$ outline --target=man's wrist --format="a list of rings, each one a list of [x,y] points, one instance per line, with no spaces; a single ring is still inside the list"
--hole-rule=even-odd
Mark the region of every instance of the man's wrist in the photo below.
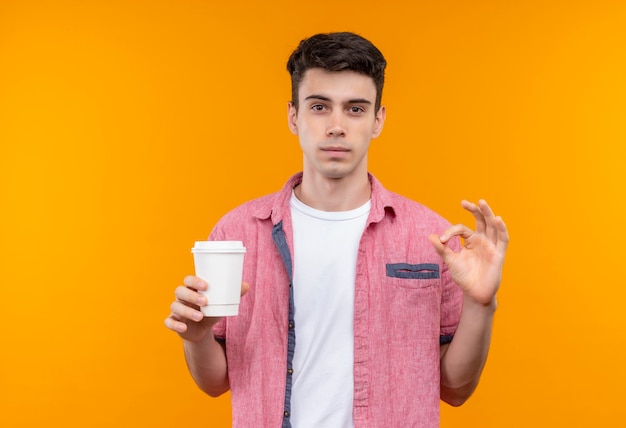
[[[472,308],[478,310],[482,310],[487,311],[493,313],[496,311],[498,305],[497,302],[497,295],[495,295],[489,300],[487,302],[479,301],[475,299],[467,294],[464,294],[464,307]]]

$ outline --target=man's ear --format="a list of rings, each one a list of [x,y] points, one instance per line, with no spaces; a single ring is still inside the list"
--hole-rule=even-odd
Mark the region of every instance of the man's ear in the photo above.
[[[384,124],[386,117],[386,108],[385,106],[381,106],[376,114],[375,122],[373,127],[372,130],[372,138],[376,138],[381,134]]]
[[[297,111],[295,106],[292,102],[288,102],[288,125],[290,130],[294,135],[298,135],[297,118]]]

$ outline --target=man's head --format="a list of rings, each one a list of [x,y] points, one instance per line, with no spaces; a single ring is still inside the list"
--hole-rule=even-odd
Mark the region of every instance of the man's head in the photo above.
[[[376,94],[375,113],[380,108],[383,90],[386,61],[382,54],[372,43],[360,36],[347,32],[319,34],[301,41],[298,47],[291,55],[287,64],[287,69],[291,76],[292,84],[292,103],[297,110],[299,106],[298,90],[306,71],[313,68],[320,68],[329,72],[352,71],[371,77],[376,87]]]

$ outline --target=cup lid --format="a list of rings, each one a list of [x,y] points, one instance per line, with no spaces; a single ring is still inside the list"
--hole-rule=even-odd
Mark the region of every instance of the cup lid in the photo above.
[[[224,252],[224,251],[231,252],[245,252],[245,248],[242,241],[196,241],[193,248],[192,247],[192,252],[211,252],[215,251]]]

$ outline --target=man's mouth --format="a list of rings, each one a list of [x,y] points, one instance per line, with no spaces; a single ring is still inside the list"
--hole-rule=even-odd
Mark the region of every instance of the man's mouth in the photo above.
[[[330,146],[328,147],[324,147],[321,149],[322,151],[333,152],[348,152],[349,150],[348,148],[336,146]]]

